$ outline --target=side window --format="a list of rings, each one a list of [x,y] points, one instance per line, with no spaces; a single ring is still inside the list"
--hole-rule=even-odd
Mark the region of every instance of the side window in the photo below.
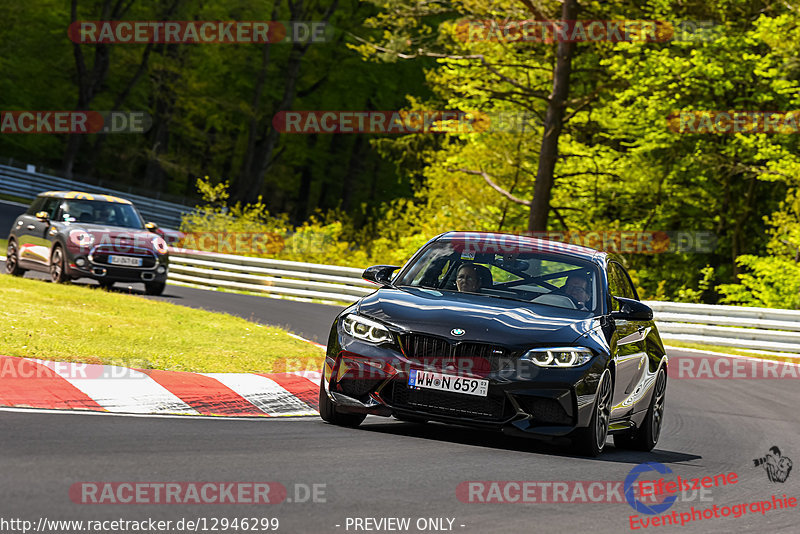
[[[638,300],[638,297],[635,291],[628,275],[624,268],[619,264],[615,262],[611,262],[608,267],[609,285],[609,289],[611,296],[620,297]],[[619,305],[616,301],[612,299],[611,306],[611,310],[619,310]]]
[[[615,264],[619,272],[619,276],[621,280],[623,286],[623,290],[626,292],[625,297],[635,300],[639,300],[638,295],[634,287],[629,275],[623,266]]]
[[[607,271],[609,291],[611,297],[624,297],[624,290],[615,263],[609,263]],[[615,311],[619,310],[619,305],[617,301],[610,297],[610,310]]]
[[[61,199],[55,198],[47,198],[42,210],[47,212],[51,220],[56,220],[56,215],[58,211]]]
[[[32,216],[42,210],[45,203],[46,197],[37,197],[33,202],[26,212],[26,215],[30,215]]]

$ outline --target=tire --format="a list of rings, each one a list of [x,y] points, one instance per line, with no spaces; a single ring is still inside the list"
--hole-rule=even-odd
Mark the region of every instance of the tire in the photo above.
[[[58,284],[69,282],[69,278],[66,273],[64,253],[60,245],[56,245],[52,250],[50,264],[50,273],[52,282]]]
[[[148,295],[152,295],[156,296],[162,294],[166,286],[166,282],[146,282],[145,285],[145,293]]]
[[[13,276],[23,276],[26,270],[19,267],[19,257],[16,242],[13,240],[9,240],[7,245],[6,260],[5,268],[7,273]]]
[[[367,414],[344,414],[337,411],[335,406],[328,396],[325,390],[324,383],[325,378],[323,376],[320,383],[319,404],[319,410],[321,418],[327,422],[335,425],[347,427],[358,427],[364,420]]]
[[[663,424],[667,379],[666,371],[661,367],[658,372],[655,383],[653,395],[644,420],[638,429],[614,436],[614,443],[617,448],[643,451],[648,452],[652,450],[658,442]]]
[[[586,456],[595,457],[600,455],[604,449],[608,434],[613,387],[610,370],[606,369],[601,377],[597,390],[596,399],[588,428],[584,429],[580,436],[580,441],[578,445],[579,451]]]

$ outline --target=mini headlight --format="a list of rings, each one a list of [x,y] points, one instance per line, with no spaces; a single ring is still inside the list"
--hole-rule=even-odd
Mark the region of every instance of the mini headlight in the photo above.
[[[533,349],[525,353],[521,358],[542,367],[577,367],[586,363],[592,358],[593,354],[591,350],[583,347],[557,347],[553,348],[543,348]]]
[[[378,344],[392,341],[391,333],[384,327],[380,324],[367,318],[356,315],[350,314],[343,319],[343,329],[349,335],[358,339]]]
[[[152,239],[153,245],[156,251],[160,254],[166,254],[168,251],[168,246],[165,240],[161,236],[157,236]]]
[[[78,247],[87,247],[91,246],[94,242],[95,238],[91,233],[86,232],[82,230],[73,230],[69,232],[69,239],[71,243]]]

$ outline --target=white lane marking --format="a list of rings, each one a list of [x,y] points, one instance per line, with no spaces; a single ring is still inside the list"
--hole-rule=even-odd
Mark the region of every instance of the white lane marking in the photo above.
[[[91,364],[78,364],[67,362],[56,362],[27,358],[29,360],[46,366],[92,399],[102,407],[111,412],[142,413],[164,413],[198,415],[197,411],[171,392],[142,372],[123,367]]]
[[[244,373],[200,373],[217,380],[269,415],[296,416],[317,415],[317,412],[313,410],[307,405],[271,379],[259,375]]]
[[[7,412],[30,413],[60,415],[80,415],[125,417],[194,420],[200,419],[204,420],[227,421],[233,420],[240,421],[262,422],[267,421],[308,421],[314,418],[307,416],[275,417],[253,416],[248,417],[244,416],[212,416],[194,415],[121,413],[107,412],[84,410],[65,410],[49,409],[29,408],[7,407],[0,406],[0,412]]]

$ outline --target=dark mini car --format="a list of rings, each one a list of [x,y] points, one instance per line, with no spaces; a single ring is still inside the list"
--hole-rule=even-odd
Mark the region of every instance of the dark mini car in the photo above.
[[[116,282],[144,282],[146,294],[159,295],[164,291],[168,269],[168,246],[154,223],[145,223],[131,201],[111,196],[74,192],[53,191],[39,194],[25,213],[16,219],[8,236],[6,271],[13,275],[22,275],[28,270],[48,272],[53,282],[60,283],[83,277],[95,279],[101,286],[110,287]]]
[[[364,271],[364,278],[382,286],[346,309],[337,317],[330,332],[319,399],[321,417],[329,423],[357,427],[369,413],[414,422],[436,421],[499,430],[512,434],[546,439],[571,438],[585,453],[594,456],[602,452],[610,432],[617,447],[649,451],[656,445],[661,431],[664,412],[668,360],[649,307],[639,301],[631,280],[621,262],[611,255],[587,248],[525,237],[500,234],[451,232],[438,236],[423,246],[393,278],[397,266],[374,266]]]

